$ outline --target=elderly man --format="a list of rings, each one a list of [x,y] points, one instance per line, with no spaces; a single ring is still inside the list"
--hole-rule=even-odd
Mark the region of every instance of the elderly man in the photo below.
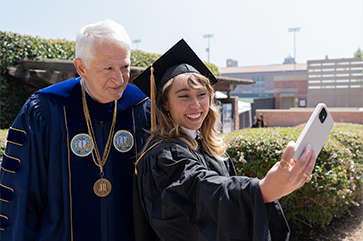
[[[135,86],[128,84],[130,68],[130,38],[122,26],[110,19],[83,27],[76,38],[76,58],[74,63],[80,77],[62,82],[36,92],[26,102],[9,130],[6,149],[1,167],[0,176],[1,199],[0,206],[0,240],[14,241],[31,240],[87,240],[133,240],[132,201],[132,181],[135,159],[142,146],[146,135],[143,129],[149,129],[150,104],[147,97]]]

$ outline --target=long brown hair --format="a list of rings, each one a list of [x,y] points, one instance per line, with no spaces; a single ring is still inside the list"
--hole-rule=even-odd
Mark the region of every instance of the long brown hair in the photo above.
[[[197,73],[184,73],[169,80],[157,94],[155,112],[157,123],[155,127],[150,130],[150,138],[145,146],[145,150],[153,137],[157,137],[163,140],[168,140],[175,139],[189,145],[192,150],[197,150],[198,146],[197,141],[184,132],[180,125],[173,120],[168,112],[164,109],[163,104],[168,101],[168,95],[174,79],[182,77],[184,80],[187,87],[194,89],[198,89],[202,88],[207,90],[209,98],[209,111],[198,132],[198,133],[201,138],[204,150],[211,156],[219,160],[224,160],[223,154],[225,153],[227,146],[219,135],[218,128],[220,124],[220,115],[219,106],[215,98],[214,90],[210,83],[209,79],[202,75]]]

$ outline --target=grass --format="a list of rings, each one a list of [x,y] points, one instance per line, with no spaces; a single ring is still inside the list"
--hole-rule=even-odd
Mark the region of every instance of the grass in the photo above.
[[[254,103],[254,99],[252,98],[239,98],[239,101],[251,103]]]
[[[0,162],[1,164],[3,153],[4,155],[6,143],[6,139],[8,131],[8,129],[0,129]]]

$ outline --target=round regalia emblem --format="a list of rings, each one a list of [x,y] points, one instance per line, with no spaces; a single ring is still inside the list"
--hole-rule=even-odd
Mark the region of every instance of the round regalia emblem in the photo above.
[[[85,134],[76,134],[78,135],[74,136],[71,142],[71,149],[74,154],[78,156],[83,157],[88,156],[92,151],[94,147],[94,144],[92,139],[89,135]]]
[[[127,152],[132,148],[134,143],[134,139],[131,133],[125,130],[119,130],[115,135],[113,141],[113,143],[116,149],[120,152]]]

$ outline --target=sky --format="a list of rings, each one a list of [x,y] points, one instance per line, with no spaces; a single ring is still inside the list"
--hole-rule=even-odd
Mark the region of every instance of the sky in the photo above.
[[[296,63],[306,63],[310,60],[332,59],[343,58],[352,58],[358,49],[363,49],[363,0],[210,0],[80,0],[0,0],[0,30],[49,39],[64,39],[74,41],[78,30],[86,25],[109,18],[123,25],[129,34],[132,41],[141,41],[132,45],[132,49],[136,49],[151,53],[162,54],[182,38],[186,41],[203,61],[209,61],[219,67],[226,67],[226,59],[238,60],[238,66],[250,66],[282,64],[287,56],[296,57]],[[289,32],[288,28],[300,28],[298,32]],[[204,38],[205,35],[213,35],[209,38]],[[207,50],[209,44],[209,56]]]

